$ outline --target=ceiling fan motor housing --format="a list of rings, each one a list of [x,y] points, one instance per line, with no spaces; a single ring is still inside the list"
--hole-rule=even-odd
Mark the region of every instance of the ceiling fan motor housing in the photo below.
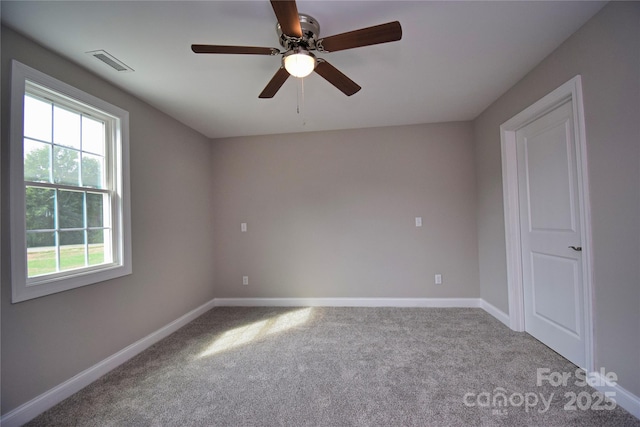
[[[287,51],[300,46],[308,50],[316,50],[316,41],[318,40],[320,32],[320,27],[318,21],[314,18],[306,14],[299,14],[300,24],[302,32],[302,37],[300,38],[288,36],[282,32],[281,26],[278,22],[276,26],[276,31],[278,35],[280,45]]]

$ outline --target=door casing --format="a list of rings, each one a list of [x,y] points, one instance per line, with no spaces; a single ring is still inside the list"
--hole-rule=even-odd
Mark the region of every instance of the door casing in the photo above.
[[[501,125],[500,130],[501,137],[502,171],[508,292],[509,316],[510,326],[512,330],[521,332],[525,330],[523,272],[522,268],[519,205],[518,174],[516,148],[516,132],[523,127],[569,100],[572,102],[577,164],[578,192],[580,207],[580,221],[583,232],[582,241],[583,253],[582,266],[584,302],[583,319],[585,334],[585,366],[580,366],[588,372],[595,372],[594,357],[593,305],[592,267],[592,240],[585,130],[581,75],[578,75]]]

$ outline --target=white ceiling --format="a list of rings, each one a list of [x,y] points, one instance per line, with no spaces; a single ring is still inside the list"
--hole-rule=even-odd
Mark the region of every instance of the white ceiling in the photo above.
[[[299,80],[290,77],[273,99],[258,99],[258,95],[279,67],[279,57],[244,55],[196,55],[189,50],[192,43],[279,47],[275,30],[275,18],[269,1],[122,1],[44,2],[2,0],[0,13],[4,23],[97,74],[211,138],[467,120],[473,119],[598,11],[606,2],[584,1],[441,2],[421,1],[298,1],[298,12],[312,15],[319,21],[322,37],[397,20],[403,26],[403,39],[396,42],[320,55],[361,86],[362,90],[349,98],[314,73],[304,80],[304,99],[297,114]],[[104,49],[135,70],[131,73],[118,73],[84,52]]]

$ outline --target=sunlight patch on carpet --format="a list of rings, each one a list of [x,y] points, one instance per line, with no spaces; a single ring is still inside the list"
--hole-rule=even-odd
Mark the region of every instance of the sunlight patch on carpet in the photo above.
[[[217,354],[224,351],[229,350],[262,338],[271,335],[285,331],[303,324],[308,321],[312,312],[312,308],[308,307],[276,316],[272,318],[252,323],[248,325],[233,329],[226,332],[218,338],[202,353],[198,356],[201,358]]]

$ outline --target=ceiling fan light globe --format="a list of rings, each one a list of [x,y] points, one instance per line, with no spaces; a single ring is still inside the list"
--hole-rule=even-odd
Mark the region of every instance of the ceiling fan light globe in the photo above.
[[[283,59],[285,69],[289,72],[289,74],[295,77],[302,78],[308,76],[315,68],[316,64],[316,60],[315,56],[307,51],[302,50],[285,56]]]

